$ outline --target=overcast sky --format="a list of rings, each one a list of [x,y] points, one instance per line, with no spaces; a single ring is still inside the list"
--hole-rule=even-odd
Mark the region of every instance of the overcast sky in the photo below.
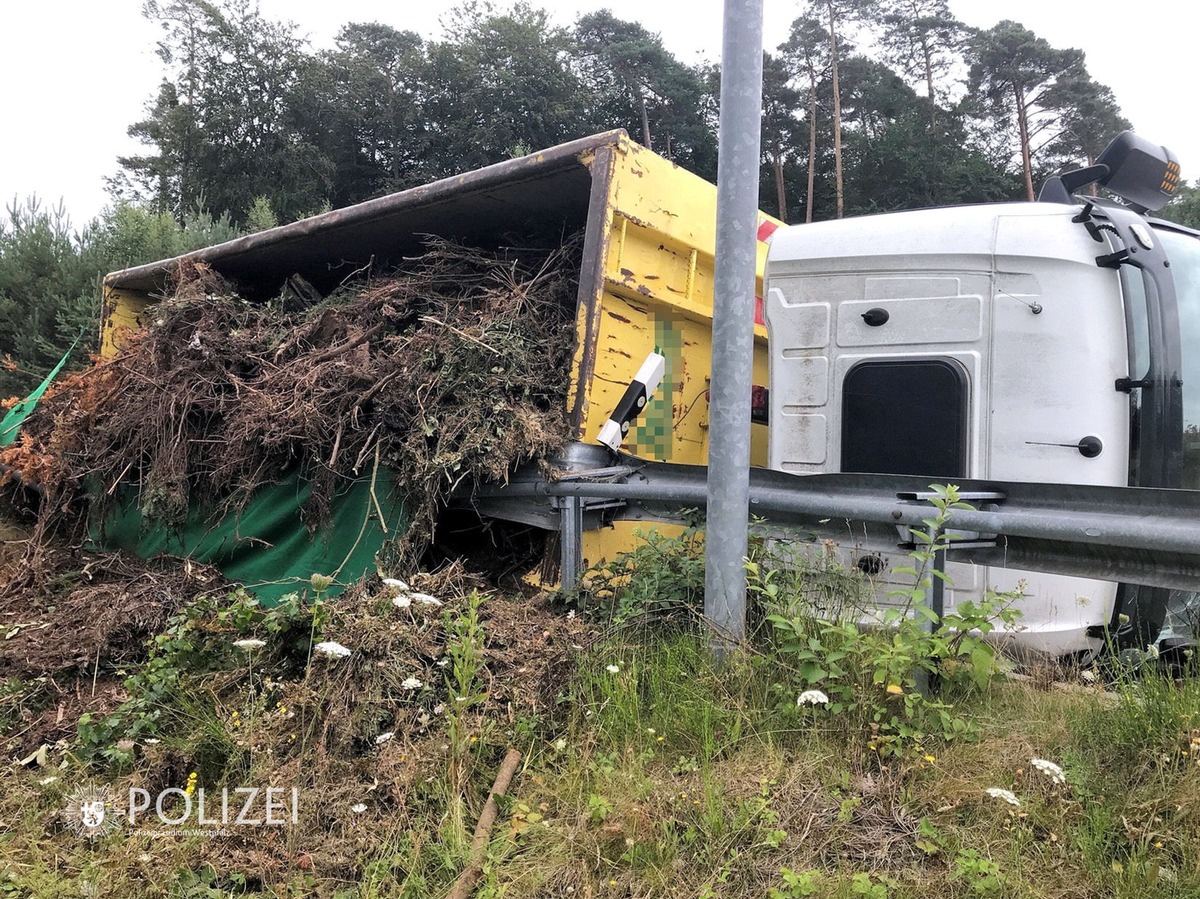
[[[0,34],[5,39],[0,61],[0,200],[6,205],[35,193],[50,205],[62,200],[77,227],[109,203],[102,179],[117,170],[116,157],[139,149],[126,135],[127,126],[140,118],[162,74],[154,51],[158,28],[141,16],[141,0],[0,0]],[[1184,6],[1167,0],[1066,2],[1055,0],[949,0],[953,12],[967,24],[988,28],[1001,18],[1015,19],[1054,46],[1084,49],[1091,75],[1114,90],[1123,112],[1139,132],[1176,152],[1187,180],[1200,178],[1200,122],[1193,99],[1196,77],[1185,64],[1194,48],[1194,29],[1179,19]],[[560,24],[570,25],[582,12],[606,6],[621,18],[640,21],[683,61],[717,60],[720,55],[722,0],[693,0],[651,3],[646,0],[601,0],[592,5],[573,0],[533,0],[533,4],[553,9]],[[266,16],[295,20],[315,46],[329,46],[338,27],[348,21],[378,21],[436,38],[441,15],[458,4],[449,0],[319,0],[259,0]],[[795,0],[765,0],[765,48],[774,49],[784,38],[801,5]]]

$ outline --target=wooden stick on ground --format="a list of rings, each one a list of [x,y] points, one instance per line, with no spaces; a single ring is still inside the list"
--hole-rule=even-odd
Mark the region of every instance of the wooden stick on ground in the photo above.
[[[475,829],[469,854],[468,865],[460,875],[447,895],[445,899],[468,899],[481,876],[487,847],[491,832],[499,813],[499,808],[495,798],[505,794],[521,760],[522,752],[510,747],[501,765]]]

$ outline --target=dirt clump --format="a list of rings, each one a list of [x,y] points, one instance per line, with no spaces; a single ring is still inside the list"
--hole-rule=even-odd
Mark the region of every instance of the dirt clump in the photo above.
[[[9,553],[0,572],[5,584],[0,591],[0,680],[11,688],[0,701],[0,717],[7,722],[8,749],[32,747],[74,737],[83,713],[106,714],[125,699],[120,670],[134,667],[146,658],[150,641],[177,610],[200,594],[228,589],[228,583],[211,567],[169,558],[143,561],[118,553],[78,553],[57,546],[41,547],[38,572],[55,572],[48,578],[35,577],[26,565],[23,547],[27,539],[12,541],[22,546],[22,553]]]

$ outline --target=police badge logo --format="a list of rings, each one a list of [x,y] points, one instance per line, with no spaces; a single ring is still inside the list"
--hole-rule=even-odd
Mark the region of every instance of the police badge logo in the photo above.
[[[68,797],[67,805],[62,814],[68,829],[79,835],[89,839],[95,839],[111,833],[120,826],[120,816],[108,786],[84,786],[76,788]]]

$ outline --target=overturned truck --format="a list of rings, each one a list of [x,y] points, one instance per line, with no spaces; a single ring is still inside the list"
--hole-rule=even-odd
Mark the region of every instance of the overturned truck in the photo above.
[[[664,361],[664,387],[651,398],[625,437],[625,448],[643,458],[697,464],[705,461],[716,195],[714,186],[631,142],[623,132],[610,132],[243,238],[178,258],[113,273],[105,279],[102,355],[111,360],[144,330],[167,327],[159,300],[179,293],[181,282],[215,276],[251,303],[286,305],[298,291],[336,310],[349,285],[427,266],[432,234],[439,248],[450,244],[486,255],[493,274],[522,260],[534,279],[556,252],[571,282],[555,292],[561,311],[547,303],[522,309],[525,341],[545,337],[561,355],[561,371],[520,371],[518,377],[555,381],[561,423],[556,439],[531,440],[526,457],[544,458],[571,442],[594,439],[644,359],[656,351]],[[108,515],[105,539],[144,554],[162,551],[199,556],[269,593],[314,571],[337,571],[343,580],[373,569],[375,556],[412,517],[390,486],[414,477],[408,458],[386,457],[381,475],[370,452],[352,466],[357,479],[342,471],[320,528],[310,534],[300,522],[314,480],[328,476],[327,466],[313,461],[294,480],[281,462],[257,497],[226,516],[201,515],[186,532],[144,527],[145,491],[125,516]],[[464,336],[461,346],[497,366],[505,335],[477,327],[483,312],[467,303],[422,313],[416,326]],[[635,523],[602,521],[603,510],[590,505],[577,562],[594,563],[632,546]],[[414,322],[400,320],[365,338],[374,321],[337,336],[348,357],[365,351],[365,343],[412,338]],[[387,420],[377,395],[348,408],[339,452],[344,458],[350,431],[365,435]],[[175,343],[183,355],[206,353],[212,342],[239,338],[203,327],[193,314]],[[755,361],[757,380],[766,383],[767,361],[760,307]],[[423,426],[432,441],[454,412],[429,409]],[[766,428],[755,425],[755,462],[766,463]],[[443,487],[470,488],[462,472],[439,471]],[[533,507],[515,517],[543,527],[553,516]],[[556,582],[559,553],[550,551],[539,578]],[[393,372],[402,390],[421,387],[421,377]],[[523,461],[522,452],[496,451],[500,465]],[[500,429],[514,408],[497,403],[494,416]],[[380,385],[362,383],[346,389],[368,394]],[[763,216],[763,240],[778,223]],[[213,297],[223,290],[201,283],[201,292]],[[465,390],[496,390],[495,384],[481,382]],[[486,502],[466,502],[486,515]],[[459,274],[443,273],[433,286]],[[451,526],[439,530],[449,540]]]
[[[229,471],[212,462],[209,508],[179,528],[147,528],[147,456],[124,459],[119,472],[138,497],[106,515],[103,538],[143,553],[166,551],[217,562],[229,575],[270,593],[324,570],[346,581],[362,576],[432,509],[414,509],[413,480],[428,486],[414,501],[468,509],[481,520],[516,522],[551,534],[539,579],[572,583],[579,570],[632,547],[639,520],[677,518],[680,508],[702,504],[707,441],[716,188],[612,131],[173,259],[110,274],[105,281],[104,356],[116,360],[146,333],[179,326],[164,298],[190,289],[191,312],[236,290],[238,303],[299,309],[270,344],[254,343],[255,378],[272,377],[273,350],[293,367],[273,381],[295,384],[285,421],[295,431],[295,408],[328,412],[331,387],[305,407],[304,357],[336,372],[379,347],[424,346],[419,358],[392,355],[391,369],[361,368],[325,425],[318,453],[278,452]],[[1200,245],[1194,233],[1145,217],[1169,199],[1179,175],[1173,156],[1132,135],[1123,135],[1092,169],[1054,181],[1040,202],[903,213],[784,229],[767,215],[758,217],[759,276],[753,310],[755,335],[752,455],[754,473],[751,511],[839,542],[847,564],[880,581],[884,603],[900,545],[920,526],[931,481],[959,483],[979,509],[963,515],[946,607],[996,586],[1022,591],[1023,630],[1012,637],[1026,648],[1058,655],[1094,651],[1111,629],[1138,643],[1157,636],[1170,607],[1189,609],[1200,571],[1197,478],[1196,346],[1200,345]],[[499,435],[511,415],[528,439],[443,449],[446,417],[419,400],[453,401],[410,373],[435,371],[456,353],[430,334],[451,339],[486,377],[459,382],[457,396],[495,397],[486,426]],[[446,285],[460,278],[534,284],[553,257],[569,278],[542,303],[507,305],[499,318]],[[362,317],[329,332],[349,284],[406,269],[421,271],[440,306],[406,305],[386,290],[353,294]],[[502,359],[505,334],[513,346],[542,341],[562,354],[548,369],[510,373]],[[210,457],[274,439],[269,408],[232,443],[222,430],[200,435]],[[196,355],[243,336],[236,314],[171,345]],[[486,255],[476,267],[429,269],[430,239]],[[404,403],[380,404],[388,389],[416,395],[401,442],[372,442]],[[1073,195],[1093,181],[1124,199],[1106,206]],[[256,388],[235,374],[218,393],[231,402]],[[514,379],[538,395],[530,408],[510,397]]]

